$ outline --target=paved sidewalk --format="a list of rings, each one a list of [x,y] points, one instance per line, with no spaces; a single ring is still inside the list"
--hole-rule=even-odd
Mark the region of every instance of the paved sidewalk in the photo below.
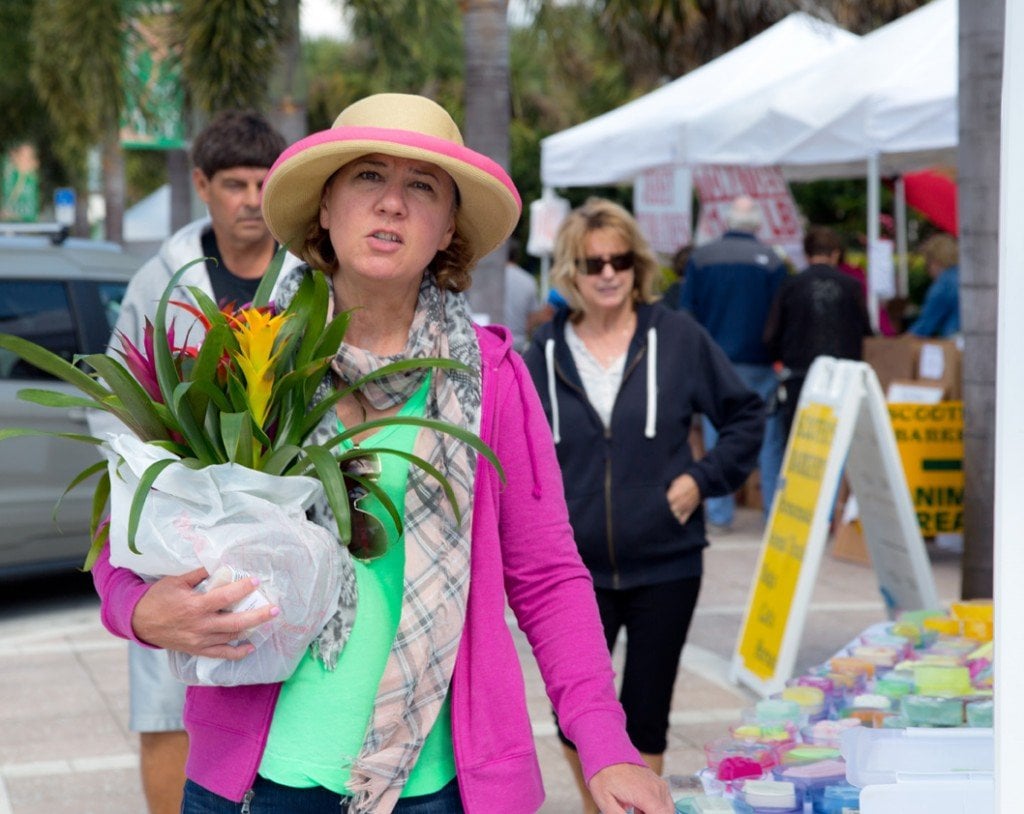
[[[10,618],[0,593],[0,814],[143,814],[144,807],[137,769],[137,737],[127,730],[126,644],[108,635],[98,623],[96,601],[85,592],[70,610],[45,606]],[[666,773],[690,774],[703,766],[703,743],[722,735],[756,696],[728,682],[728,670],[760,545],[762,526],[759,512],[740,510],[734,531],[714,537],[705,557],[706,576],[675,692]],[[861,630],[885,617],[871,568],[838,561],[827,553],[823,558],[798,658],[797,670],[822,661]],[[540,678],[523,635],[516,630],[548,799],[541,810],[545,814],[575,814],[579,809],[577,793],[563,761]],[[959,558],[939,552],[931,558],[941,600],[947,602],[959,596]]]

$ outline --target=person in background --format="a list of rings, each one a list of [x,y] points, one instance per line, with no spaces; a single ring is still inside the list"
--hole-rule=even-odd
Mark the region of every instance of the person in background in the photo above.
[[[856,280],[836,269],[842,247],[838,236],[830,227],[812,226],[805,232],[804,249],[809,265],[803,272],[785,279],[779,289],[766,321],[764,340],[773,359],[780,360],[784,367],[779,410],[784,430],[784,438],[788,438],[805,377],[814,359],[821,355],[854,360],[861,360],[863,339],[873,334],[862,290]]]
[[[721,347],[746,385],[768,403],[775,394],[778,384],[769,352],[763,341],[764,328],[770,306],[787,272],[782,260],[772,248],[757,239],[756,234],[763,222],[760,207],[751,197],[740,196],[732,202],[726,214],[727,230],[722,237],[695,249],[687,263],[680,305],[691,313]],[[769,515],[784,450],[782,428],[777,416],[767,416],[763,441],[758,460],[764,516]],[[734,497],[730,494],[707,501],[707,518],[714,529],[723,530],[731,529],[735,508]],[[714,446],[718,430],[706,416],[703,423],[704,443],[709,449]]]
[[[515,348],[520,353],[525,351],[532,331],[550,316],[540,303],[536,278],[520,266],[521,258],[520,242],[511,237],[507,243],[507,261],[505,266],[504,289],[504,324],[511,329]]]
[[[634,219],[621,205],[594,197],[568,215],[556,237],[551,281],[567,301],[567,308],[538,330],[525,358],[552,428],[575,540],[593,580],[608,650],[612,650],[621,629],[626,631],[627,645],[620,697],[630,738],[654,772],[662,772],[673,686],[701,583],[703,549],[707,544],[701,500],[706,497],[727,494],[739,487],[755,465],[764,421],[762,401],[745,386],[722,351],[690,315],[655,303],[659,264]],[[578,743],[570,730],[573,722],[557,710],[560,738],[582,794],[585,813],[599,811],[586,793],[579,762],[587,745]],[[700,412],[721,429],[717,445],[703,459],[694,460],[688,438],[692,420]]]
[[[627,736],[589,577],[573,542],[554,448],[535,390],[505,326],[474,326],[465,294],[475,263],[507,240],[522,213],[520,197],[507,173],[494,161],[464,146],[460,131],[444,108],[421,96],[377,93],[343,109],[331,128],[301,139],[283,152],[266,177],[261,208],[272,234],[308,263],[279,279],[274,301],[286,306],[307,275],[328,275],[335,312],[350,311],[347,331],[315,400],[337,387],[363,382],[320,421],[310,440],[326,444],[343,428],[394,415],[439,420],[475,434],[495,451],[502,473],[451,433],[399,423],[359,433],[353,441],[397,452],[380,456],[379,485],[403,515],[399,532],[377,499],[364,506],[387,532],[385,554],[372,560],[356,560],[338,539],[342,588],[336,613],[317,637],[292,676],[282,683],[225,687],[189,686],[184,713],[191,745],[182,814],[292,813],[527,814],[541,808],[543,788],[516,649],[504,614],[507,605],[531,642],[549,693],[568,732],[579,743],[590,791],[607,814],[672,814],[667,784],[649,770]],[[194,655],[238,660],[252,653],[238,633],[274,619],[272,605],[230,615],[222,612],[256,588],[245,578],[198,596],[193,590],[206,570],[146,583],[130,571],[111,567],[105,548],[93,569],[105,624],[118,635]],[[364,380],[390,362],[430,357],[457,360],[458,368],[418,367]],[[443,473],[452,489],[451,499],[428,471],[407,462],[412,453]],[[312,517],[337,535],[335,520],[322,499],[311,507]]]
[[[866,303],[867,299],[867,276],[864,269],[847,261],[845,247],[841,247],[838,263],[834,264],[837,270],[857,281]],[[877,308],[879,333],[884,336],[893,336],[897,333],[889,313],[889,306],[893,301],[879,301]]]
[[[196,264],[184,275],[174,299],[196,304],[186,286],[197,286],[219,303],[249,303],[277,247],[260,211],[260,193],[265,176],[287,142],[259,113],[228,109],[213,117],[195,138],[191,150],[193,188],[208,209],[208,215],[189,224],[164,241],[157,254],[145,263],[132,277],[123,300],[108,352],[113,356],[121,346],[120,335],[143,348],[146,318],[152,319],[159,299],[173,274],[186,263],[206,257],[205,263]],[[130,730],[140,732],[140,767],[143,789],[151,814],[177,814],[180,809],[189,741],[181,719],[186,687],[171,674],[165,652],[129,642]],[[193,343],[201,339],[201,325],[183,310],[174,309],[175,328],[179,336],[188,335]],[[89,422],[93,434],[123,430],[107,412],[91,411]],[[299,262],[289,255],[289,267]]]
[[[661,301],[663,305],[674,310],[681,308],[680,300],[682,286],[685,279],[686,266],[693,251],[692,244],[684,244],[674,253],[671,262],[671,270],[675,278],[664,291]]]
[[[960,333],[959,284],[959,262],[958,245],[956,239],[947,233],[936,233],[924,241],[919,250],[925,260],[927,270],[932,279],[924,300],[920,314],[907,330],[910,334],[926,337],[947,337]]]

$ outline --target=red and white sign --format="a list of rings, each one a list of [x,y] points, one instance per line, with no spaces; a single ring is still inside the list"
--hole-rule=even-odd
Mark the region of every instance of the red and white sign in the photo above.
[[[692,176],[689,166],[665,166],[646,171],[637,178],[634,187],[634,214],[641,229],[655,250],[669,255],[692,241]]]
[[[757,235],[763,242],[782,249],[797,268],[802,269],[806,264],[803,248],[803,233],[797,208],[780,168],[712,165],[703,165],[693,168],[693,181],[700,203],[700,215],[697,226],[696,243],[700,245],[720,237],[726,230],[726,213],[731,202],[738,196],[746,195],[758,201],[763,217],[763,223]]]

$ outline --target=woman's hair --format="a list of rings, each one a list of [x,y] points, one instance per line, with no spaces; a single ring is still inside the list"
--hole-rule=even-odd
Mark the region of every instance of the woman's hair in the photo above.
[[[446,249],[437,252],[429,266],[434,273],[439,287],[456,292],[466,291],[471,285],[471,264],[472,254],[469,245],[456,226],[451,241]],[[295,249],[295,253],[306,263],[330,276],[337,272],[339,265],[330,237],[329,231],[321,226],[318,216],[310,224],[302,244]],[[322,200],[340,168],[324,184],[321,194]],[[456,186],[453,206],[457,209],[460,204],[460,195]]]
[[[551,283],[568,302],[573,320],[582,317],[582,301],[574,282],[578,271],[577,262],[586,256],[586,239],[591,232],[608,229],[619,235],[635,255],[633,293],[634,302],[650,303],[657,299],[655,292],[660,270],[659,263],[633,216],[623,207],[609,200],[591,197],[581,206],[571,212],[560,226],[556,239],[551,274]]]
[[[944,269],[959,264],[958,244],[955,238],[945,233],[935,233],[920,245],[919,250],[925,260],[927,267],[933,263],[940,268]]]

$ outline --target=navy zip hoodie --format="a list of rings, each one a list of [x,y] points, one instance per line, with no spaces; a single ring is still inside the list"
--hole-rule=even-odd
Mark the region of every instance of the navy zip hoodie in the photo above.
[[[598,588],[624,589],[701,575],[703,548],[707,546],[702,507],[682,526],[669,509],[666,493],[671,482],[684,472],[693,475],[703,498],[728,494],[739,488],[755,466],[763,435],[764,405],[760,398],[745,387],[722,350],[688,313],[645,304],[637,306],[637,327],[628,349],[622,382],[613,407],[610,428],[606,430],[587,397],[565,338],[566,311],[560,311],[554,319],[537,330],[525,358],[554,435],[572,525],[578,546]],[[695,414],[706,414],[721,434],[715,447],[695,462],[687,439]]]

